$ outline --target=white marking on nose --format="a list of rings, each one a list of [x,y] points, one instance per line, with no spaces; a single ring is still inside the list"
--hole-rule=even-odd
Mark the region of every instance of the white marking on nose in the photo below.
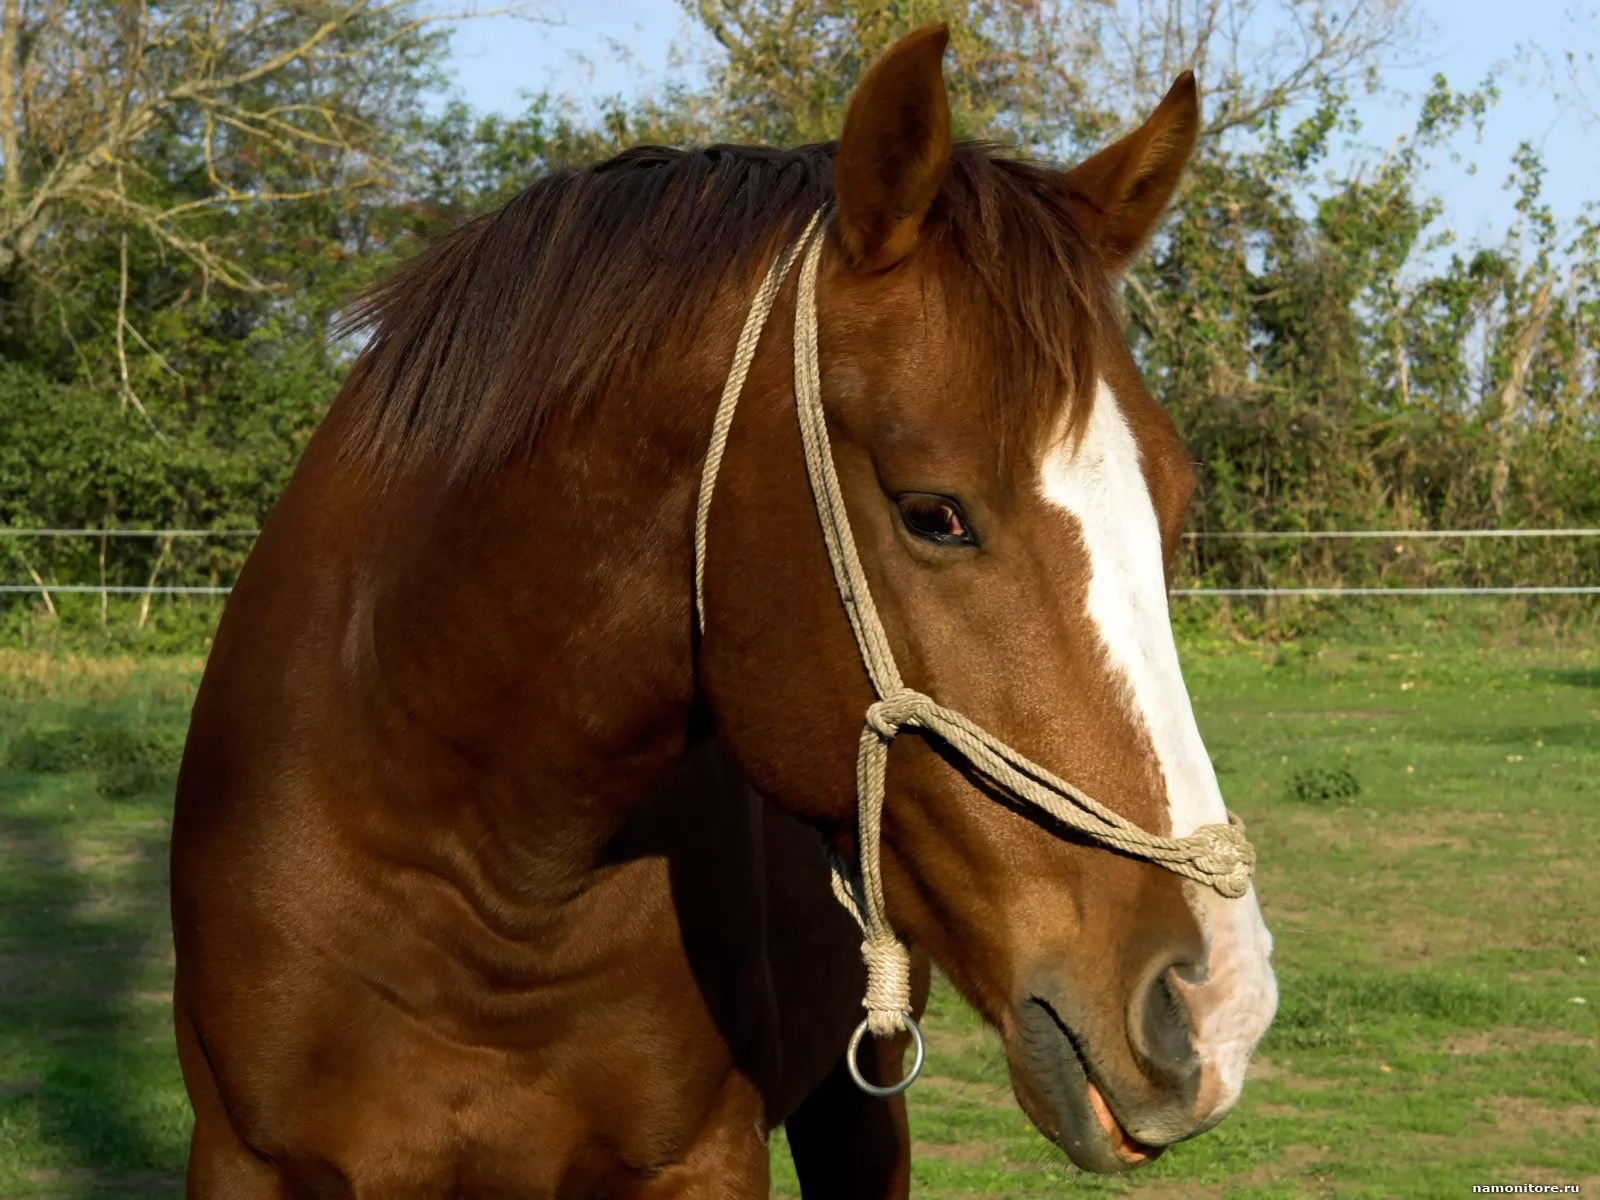
[[[1160,530],[1134,436],[1110,387],[1101,379],[1086,428],[1076,445],[1062,436],[1044,462],[1042,485],[1046,499],[1066,510],[1076,521],[1089,557],[1088,614],[1100,636],[1131,716],[1148,733],[1167,792],[1172,837],[1183,837],[1202,825],[1226,821],[1225,803],[1196,722],[1178,658],[1169,615]],[[1277,990],[1270,964],[1271,940],[1253,890],[1233,901],[1191,883],[1185,890],[1207,942],[1204,982],[1177,988],[1187,1002],[1197,1050],[1205,1068],[1199,1103],[1202,1116],[1225,1113],[1238,1097],[1248,1060],[1276,1010]]]

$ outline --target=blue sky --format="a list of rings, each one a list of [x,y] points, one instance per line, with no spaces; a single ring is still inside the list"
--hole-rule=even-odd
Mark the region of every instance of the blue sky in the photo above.
[[[460,92],[478,108],[510,113],[521,107],[521,93],[548,89],[573,95],[583,102],[616,93],[633,94],[649,89],[671,73],[669,46],[684,41],[689,30],[674,0],[592,0],[580,5],[553,0],[544,11],[560,23],[551,26],[495,17],[465,23],[455,35],[453,63]],[[1503,98],[1490,115],[1481,143],[1460,142],[1465,158],[1479,165],[1475,175],[1444,160],[1428,181],[1445,202],[1445,219],[1463,242],[1494,237],[1512,218],[1512,196],[1502,188],[1513,150],[1524,139],[1543,149],[1550,169],[1545,188],[1560,217],[1571,218],[1583,202],[1600,196],[1600,127],[1585,128],[1572,113],[1564,113],[1548,91],[1522,83],[1510,73],[1502,79]],[[1575,0],[1525,0],[1509,6],[1501,0],[1423,0],[1422,9],[1434,29],[1385,74],[1392,88],[1419,95],[1435,72],[1444,72],[1458,88],[1479,82],[1495,64],[1512,56],[1518,43],[1535,42],[1555,52],[1566,48],[1575,27],[1565,17]],[[1389,99],[1363,106],[1363,141],[1375,147],[1369,153],[1354,149],[1350,156],[1375,158],[1414,119],[1415,105]],[[610,47],[625,46],[631,61],[619,62]]]

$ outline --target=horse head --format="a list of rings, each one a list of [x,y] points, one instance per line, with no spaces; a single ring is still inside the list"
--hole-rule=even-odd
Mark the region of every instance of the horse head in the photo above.
[[[904,39],[870,70],[852,99],[834,158],[834,200],[813,282],[817,322],[815,364],[830,453],[864,580],[905,685],[966,716],[1154,838],[1179,839],[1229,820],[1181,673],[1167,603],[1167,578],[1195,481],[1174,424],[1143,386],[1113,304],[1114,283],[1150,236],[1195,145],[1200,121],[1195,80],[1185,73],[1141,127],[1069,171],[1009,161],[953,141],[941,65],[947,34],[931,28]],[[927,729],[894,740],[880,828],[883,910],[896,935],[922,947],[1003,1037],[1015,1093],[1037,1127],[1089,1170],[1121,1170],[1218,1123],[1238,1100],[1248,1060],[1275,1011],[1270,939],[1252,888],[1231,896],[1043,818]],[[846,860],[861,854],[856,767],[862,714],[875,698],[818,529],[818,506],[796,438],[792,346],[774,324],[757,344],[709,523],[700,681],[724,742],[760,791],[817,827]]]

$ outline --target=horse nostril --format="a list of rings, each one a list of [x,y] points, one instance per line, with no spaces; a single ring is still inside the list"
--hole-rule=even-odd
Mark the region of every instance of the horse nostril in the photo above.
[[[1199,1065],[1187,1006],[1174,986],[1175,966],[1156,972],[1145,989],[1137,1018],[1136,1041],[1151,1073],[1175,1083],[1192,1075]]]

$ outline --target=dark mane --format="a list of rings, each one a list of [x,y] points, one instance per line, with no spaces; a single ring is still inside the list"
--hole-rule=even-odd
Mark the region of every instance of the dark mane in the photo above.
[[[344,449],[351,462],[391,470],[432,462],[456,476],[484,473],[527,446],[556,415],[579,411],[644,363],[672,335],[695,329],[731,272],[752,275],[832,197],[833,145],[790,150],[724,146],[686,151],[645,146],[585,168],[547,174],[498,210],[464,222],[358,301],[343,328],[371,333],[344,389],[351,412]],[[1087,402],[1099,325],[1105,311],[1104,281],[1069,210],[1063,174],[1044,165],[1002,157],[984,145],[958,145],[948,177],[929,217],[930,251],[957,286],[959,329],[983,338],[1008,371],[1007,384],[988,400],[1003,447],[1032,435],[1072,396]]]

